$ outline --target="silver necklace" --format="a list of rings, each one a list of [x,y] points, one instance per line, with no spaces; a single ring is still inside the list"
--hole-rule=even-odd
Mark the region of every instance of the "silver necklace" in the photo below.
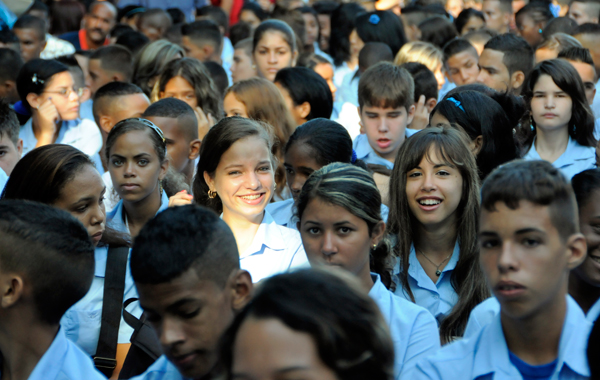
[[[416,250],[423,255],[424,258],[429,261],[432,265],[436,267],[436,269],[435,273],[438,277],[440,276],[442,272],[439,268],[449,259],[452,254],[448,255],[439,265],[437,265],[430,259],[420,250],[415,247]]]

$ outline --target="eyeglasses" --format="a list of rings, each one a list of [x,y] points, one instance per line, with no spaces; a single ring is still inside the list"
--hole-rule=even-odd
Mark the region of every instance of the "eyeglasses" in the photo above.
[[[113,128],[114,129],[123,124],[125,124],[133,121],[134,122],[138,122],[144,125],[145,126],[150,128],[155,131],[162,141],[164,145],[165,143],[166,145],[166,140],[163,133],[161,129],[158,128],[155,124],[148,120],[141,118],[130,118],[118,122]]]
[[[43,91],[43,93],[49,93],[58,94],[64,97],[65,98],[69,98],[71,94],[71,93],[75,92],[80,98],[83,94],[84,89],[82,88],[76,89],[78,90],[72,89],[64,88],[56,91]]]

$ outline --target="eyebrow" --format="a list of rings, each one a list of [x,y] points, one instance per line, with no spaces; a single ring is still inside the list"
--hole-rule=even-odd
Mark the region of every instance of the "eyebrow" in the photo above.
[[[136,154],[138,155],[133,156],[133,158],[141,158],[143,156],[147,156],[151,157],[151,154],[147,153],[143,152],[145,153]],[[111,158],[114,157],[121,158],[125,158],[127,157],[123,156],[117,154],[113,154],[112,153]]]
[[[454,169],[455,167],[453,165],[445,163],[441,163],[443,164],[436,164],[432,167],[435,169],[437,169],[443,167],[448,167]],[[411,169],[411,171],[417,169],[421,170],[423,169],[419,166],[414,167],[416,168]]]
[[[87,196],[89,197],[85,197],[81,198],[72,204],[76,204],[85,201],[89,201],[94,199],[94,196]],[[106,191],[106,187],[105,185],[101,193],[101,197]]]
[[[312,369],[308,366],[302,366],[298,365],[298,366],[287,367],[275,370],[274,373],[275,374],[279,375],[297,371],[306,371]],[[254,377],[252,375],[242,372],[240,373],[233,373],[232,376],[235,379],[249,379]]]
[[[176,310],[182,306],[189,303],[198,302],[199,300],[192,298],[183,298],[170,305],[165,309],[168,311],[172,311]]]

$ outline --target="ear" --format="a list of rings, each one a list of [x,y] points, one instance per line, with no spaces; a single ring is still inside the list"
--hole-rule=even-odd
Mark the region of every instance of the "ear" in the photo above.
[[[427,109],[430,114],[434,108],[437,104],[437,99],[433,98],[431,98],[426,101],[425,106]]]
[[[39,96],[39,95],[34,93],[28,93],[26,97],[27,102],[28,102],[32,109],[38,109],[36,108],[40,105]]]
[[[311,108],[310,103],[306,102],[305,102],[300,105],[295,107],[298,112],[298,114],[302,119],[306,120],[311,111]]]
[[[381,221],[380,220],[373,228],[371,234],[371,245],[378,245],[382,240],[384,236],[386,228],[386,226],[385,222]]]
[[[114,73],[111,78],[112,81],[115,82],[128,82],[124,79],[126,78],[120,73]]]
[[[482,148],[483,143],[483,139],[482,135],[478,135],[471,143],[471,151],[475,157],[476,156],[477,156],[481,150]]]
[[[205,182],[208,186],[210,191],[216,191],[213,178],[212,179],[206,170],[203,174],[203,175]]]
[[[19,139],[16,145],[16,148],[20,158],[21,156],[22,158],[23,146],[23,140],[21,139]]]
[[[8,273],[5,280],[0,284],[1,298],[2,296],[0,305],[3,309],[7,309],[16,304],[18,300],[22,298],[23,294],[23,280],[20,276],[13,274]]]
[[[511,89],[515,90],[520,88],[524,82],[525,78],[525,74],[521,71],[517,71],[512,74],[510,79],[511,83]]]
[[[100,125],[99,126],[102,130],[108,134],[112,129],[114,125],[115,124],[110,116],[101,116],[99,120]]]
[[[298,56],[298,51],[295,51],[293,54],[291,67],[295,67],[296,65],[297,60]]]
[[[202,48],[201,50],[205,53],[204,58],[205,60],[212,56],[215,50],[213,46],[209,44],[205,44]]]
[[[585,259],[587,255],[587,246],[586,241],[584,237],[581,233],[577,233],[570,236],[567,242],[567,253],[568,267],[570,270],[575,268],[581,264]]]
[[[407,111],[408,111],[408,116],[406,126],[410,125],[414,117],[416,108],[414,104],[410,106]]]
[[[193,160],[194,160],[198,157],[202,142],[198,139],[194,139],[196,140],[191,141],[189,145],[188,159]]]
[[[161,170],[159,176],[159,180],[163,180],[165,177],[168,171],[169,165],[170,164],[168,159],[166,157],[163,163],[161,163]]]
[[[231,280],[232,302],[232,309],[237,312],[244,308],[252,298],[253,285],[251,275],[245,270],[240,269],[233,275]]]

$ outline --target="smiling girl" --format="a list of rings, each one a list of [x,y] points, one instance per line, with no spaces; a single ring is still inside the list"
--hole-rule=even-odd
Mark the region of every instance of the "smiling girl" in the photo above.
[[[428,309],[440,323],[440,333],[443,343],[463,334],[471,309],[490,295],[479,266],[479,251],[477,243],[477,233],[479,194],[479,181],[475,160],[469,149],[466,135],[451,128],[428,127],[407,139],[399,151],[390,180],[390,199],[389,232],[397,240],[395,252],[399,259],[395,270],[400,280],[394,293]]]
[[[210,129],[203,142],[193,188],[195,202],[222,214],[222,218],[229,226],[235,236],[240,256],[240,266],[251,273],[254,282],[301,265],[306,264],[306,256],[298,232],[276,224],[272,217],[265,209],[271,200],[275,187],[274,169],[276,161],[271,152],[272,146],[271,127],[263,123],[239,117],[230,117],[222,120]]]
[[[523,95],[530,109],[528,120],[524,121],[518,131],[526,152],[523,158],[527,160],[544,160],[551,163],[557,168],[569,179],[581,171],[595,167],[595,148],[597,142],[593,135],[594,127],[594,119],[593,114],[586,100],[584,87],[581,78],[571,64],[563,60],[556,59],[542,62],[535,67],[524,84]]]

